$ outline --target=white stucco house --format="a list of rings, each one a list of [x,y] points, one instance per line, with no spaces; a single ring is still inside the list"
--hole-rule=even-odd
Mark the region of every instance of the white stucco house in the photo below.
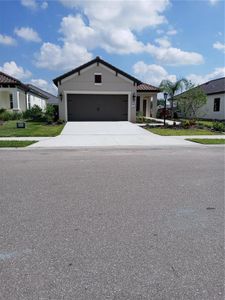
[[[66,121],[127,121],[135,122],[137,112],[141,113],[147,117],[151,116],[155,117],[157,106],[157,94],[159,91],[157,87],[144,83],[139,80],[105,61],[99,57],[96,58],[77,68],[58,77],[53,80],[54,84],[58,87],[59,105],[59,117]]]
[[[225,120],[225,77],[224,77],[209,81],[201,85],[200,86],[206,94],[207,96],[207,103],[199,110],[198,115],[201,118],[217,120]]]
[[[0,108],[4,108],[8,110],[15,111],[24,111],[30,108],[35,105],[37,105],[43,109],[45,109],[47,103],[48,97],[43,93],[39,91],[32,85],[27,85],[23,83],[17,79],[2,72],[0,72]]]

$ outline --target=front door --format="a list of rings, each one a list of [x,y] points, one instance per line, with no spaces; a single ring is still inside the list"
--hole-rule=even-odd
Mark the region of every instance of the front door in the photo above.
[[[147,101],[145,98],[143,101],[143,116],[146,116],[147,102]]]

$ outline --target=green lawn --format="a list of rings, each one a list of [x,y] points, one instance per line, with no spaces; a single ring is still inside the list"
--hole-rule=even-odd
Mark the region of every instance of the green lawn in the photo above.
[[[209,130],[195,129],[182,129],[164,128],[150,128],[146,129],[153,133],[164,136],[176,136],[201,135],[217,135],[221,133],[215,133]]]
[[[16,122],[18,121],[8,121],[1,125],[0,126],[0,137],[43,137],[56,136],[60,134],[64,126],[65,125],[46,125],[45,123],[41,122],[26,122],[27,127],[25,129],[21,128],[16,128]]]
[[[15,147],[13,148],[22,147],[26,147],[37,142],[38,141],[22,141],[10,140],[12,141],[5,140],[1,140],[0,143],[0,148],[4,148]]]
[[[225,144],[225,139],[213,139],[209,138],[211,139],[187,139],[185,140],[191,141],[196,143],[205,144],[211,145],[212,144]]]

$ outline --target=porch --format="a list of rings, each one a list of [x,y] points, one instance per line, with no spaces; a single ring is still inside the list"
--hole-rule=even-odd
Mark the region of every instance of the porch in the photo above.
[[[137,115],[139,113],[146,117],[151,117],[155,118],[156,117],[157,105],[157,95],[156,93],[142,92],[138,92],[137,94],[136,107],[136,111]]]
[[[4,108],[8,110],[19,111],[25,111],[27,107],[27,96],[24,91],[17,89],[19,88],[5,87],[1,87],[0,90],[0,108]]]

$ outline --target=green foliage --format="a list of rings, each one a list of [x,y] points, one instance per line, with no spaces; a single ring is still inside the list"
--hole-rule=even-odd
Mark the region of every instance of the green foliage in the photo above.
[[[159,87],[161,91],[168,94],[168,98],[170,98],[171,106],[172,113],[171,114],[172,119],[173,117],[173,110],[174,104],[173,106],[174,101],[174,97],[176,93],[181,92],[186,85],[188,81],[184,78],[181,79],[175,82],[173,82],[169,80],[162,80]]]
[[[33,121],[42,121],[43,117],[43,113],[42,109],[37,105],[35,105],[30,109],[29,109],[23,113],[24,120],[25,119],[29,119]]]
[[[4,108],[0,108],[0,115],[6,111],[6,109]]]
[[[136,116],[136,122],[139,123],[143,123],[144,121],[144,117],[142,112],[138,112]]]
[[[22,118],[22,114],[23,113],[14,111],[12,112],[13,111],[8,111],[4,109],[1,109],[0,114],[0,120],[5,121],[14,120],[18,120]]]
[[[181,122],[181,126],[184,128],[188,128],[192,127],[196,125],[196,121],[194,120],[185,120]]]
[[[47,104],[45,111],[43,115],[43,119],[49,124],[53,123],[53,122],[55,118],[56,113],[55,111],[55,107],[53,105],[49,104]]]
[[[186,83],[186,92],[180,95],[176,96],[176,100],[178,101],[178,105],[180,110],[186,119],[192,117],[196,118],[199,110],[202,106],[206,104],[207,100],[207,97],[203,90],[198,86],[196,87],[189,81],[187,82]]]
[[[213,122],[213,127],[212,125],[213,130],[221,132],[224,132],[225,130],[225,124],[221,122]]]

